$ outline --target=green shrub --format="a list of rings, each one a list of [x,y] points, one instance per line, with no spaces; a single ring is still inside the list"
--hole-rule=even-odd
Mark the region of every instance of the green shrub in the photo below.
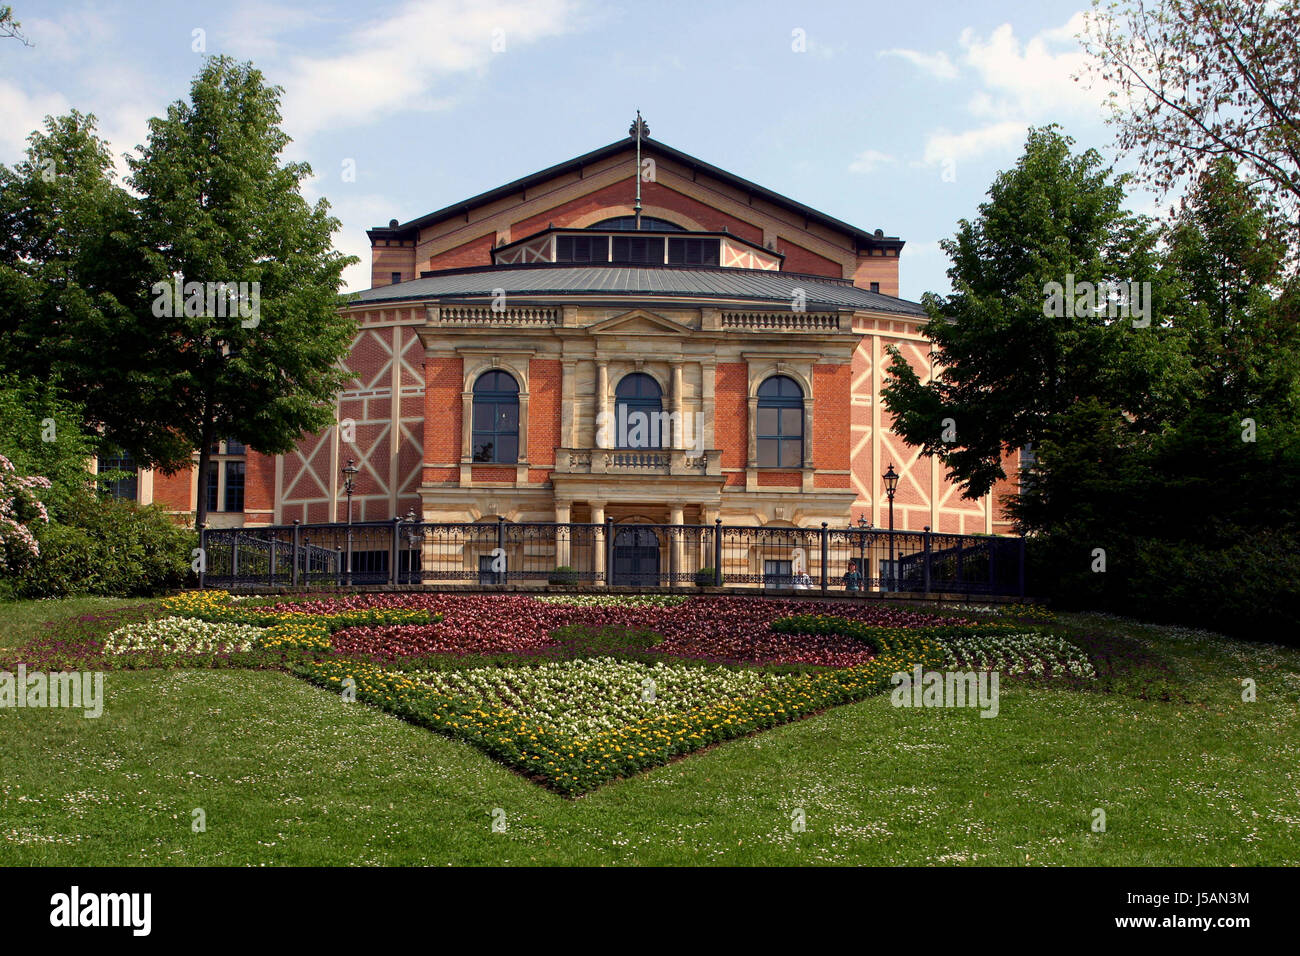
[[[1065,608],[1102,610],[1158,622],[1190,625],[1252,640],[1292,644],[1300,643],[1295,624],[1300,618],[1300,534],[1291,529],[1221,533],[1211,543],[1117,537],[1106,545],[1106,572],[1092,572],[1091,544],[1084,545],[1063,535],[1029,540],[1030,593]]]
[[[720,583],[724,580],[720,574],[713,568],[707,567],[702,568],[695,572],[694,579],[695,584],[700,587],[705,587],[714,586]]]
[[[178,525],[169,515],[154,506],[140,507],[122,500],[101,498],[87,491],[68,501],[64,520],[35,528],[41,555],[18,576],[0,580],[0,587],[13,598],[38,598],[85,594],[99,594],[132,597],[153,595],[184,586],[190,578],[191,551],[196,545],[193,533]]]
[[[557,566],[552,572],[548,578],[548,583],[552,585],[572,585],[577,583],[578,576],[576,570],[570,566]]]

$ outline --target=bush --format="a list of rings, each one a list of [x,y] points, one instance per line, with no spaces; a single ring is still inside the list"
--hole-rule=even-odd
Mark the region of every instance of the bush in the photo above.
[[[1117,539],[1106,551],[1106,573],[1091,572],[1089,548],[1060,536],[1029,540],[1030,592],[1067,608],[1102,610],[1164,623],[1185,624],[1251,640],[1293,644],[1300,643],[1295,626],[1300,619],[1300,531],[1282,529],[1236,532],[1207,543],[1153,539]]]
[[[695,572],[694,579],[696,586],[701,587],[705,587],[714,586],[722,581],[721,575],[713,568],[702,568]]]
[[[552,585],[572,585],[576,584],[578,579],[576,570],[569,566],[557,566],[548,578],[548,583]]]
[[[196,542],[193,533],[178,525],[165,512],[153,506],[141,507],[120,500],[100,498],[87,490],[69,502],[64,520],[36,528],[41,554],[21,574],[0,581],[0,589],[13,598],[40,598],[84,594],[98,594],[133,597],[150,596],[184,586],[190,576],[190,553]]]

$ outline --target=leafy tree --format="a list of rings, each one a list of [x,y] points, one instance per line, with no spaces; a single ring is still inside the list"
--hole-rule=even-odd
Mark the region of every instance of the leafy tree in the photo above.
[[[1141,431],[1152,411],[1175,399],[1184,370],[1158,317],[1165,303],[1156,269],[1155,234],[1145,220],[1122,211],[1124,180],[1105,168],[1095,150],[1072,154],[1073,140],[1049,127],[1030,130],[1024,153],[1014,169],[998,175],[975,221],[961,220],[955,238],[940,243],[951,259],[952,296],[925,298],[930,318],[923,330],[934,344],[939,375],[925,384],[897,350],[893,354],[883,395],[897,434],[942,462],[968,498],[983,497],[1004,475],[1003,457],[1028,444],[1048,441],[1063,427],[1066,414],[1089,399],[1122,429]],[[1086,289],[1085,282],[1128,290],[1131,282],[1150,282],[1151,299],[1139,284],[1139,295],[1122,307],[1113,295],[1088,302],[1069,294]],[[947,418],[955,428],[955,437],[944,425]],[[1145,313],[1150,327],[1133,328],[1142,322]]]
[[[1240,180],[1233,161],[1221,157],[1203,172],[1168,232],[1166,271],[1177,294],[1171,299],[1171,320],[1186,331],[1187,350],[1194,375],[1191,399],[1163,428],[1150,467],[1161,483],[1160,499],[1150,504],[1177,529],[1177,512],[1217,498],[1213,521],[1198,532],[1205,541],[1287,524],[1300,496],[1300,446],[1295,428],[1300,419],[1300,324],[1295,289],[1287,286],[1284,233],[1257,189]]]
[[[1201,176],[1169,231],[1167,265],[1179,290],[1171,305],[1177,323],[1187,329],[1199,408],[1242,417],[1256,412],[1293,428],[1300,410],[1300,325],[1296,321],[1293,299],[1282,297],[1287,286],[1285,230],[1260,199],[1259,191],[1240,181],[1233,161],[1220,157]]]
[[[1082,40],[1095,61],[1089,73],[1116,89],[1110,101],[1121,147],[1139,154],[1142,176],[1164,191],[1178,186],[1202,172],[1215,159],[1227,156],[1246,167],[1265,188],[1265,198],[1278,210],[1288,210],[1293,251],[1300,247],[1300,95],[1300,0],[1125,0],[1117,3],[1096,1]]]
[[[131,452],[140,463],[174,469],[189,463],[192,446],[170,425],[176,398],[168,364],[168,345],[150,320],[148,291],[152,273],[141,243],[133,199],[115,180],[111,152],[97,133],[95,116],[73,112],[66,116],[46,119],[43,130],[31,134],[26,159],[11,168],[0,166],[0,367],[39,381],[58,380],[69,393],[76,395],[87,425]]]
[[[227,436],[265,454],[288,452],[303,433],[319,430],[332,422],[332,400],[348,376],[342,366],[356,326],[338,312],[342,270],[357,260],[332,250],[331,235],[340,226],[323,199],[310,206],[299,193],[299,184],[312,173],[306,163],[282,163],[280,156],[289,139],[280,128],[279,88],[266,85],[259,70],[226,57],[212,57],[193,82],[189,102],[175,102],[164,117],[151,120],[149,138],[139,157],[128,157],[132,185],[140,194],[140,224],[152,254],[157,294],[151,312],[169,354],[164,366],[178,398],[169,423],[200,453],[197,521],[206,521],[208,466],[211,444]],[[248,290],[238,301],[226,297],[220,282]],[[173,293],[183,280],[184,308]]]

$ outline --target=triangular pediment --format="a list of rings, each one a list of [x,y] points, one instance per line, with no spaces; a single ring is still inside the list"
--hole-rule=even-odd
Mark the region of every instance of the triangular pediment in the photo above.
[[[693,331],[691,328],[644,309],[638,308],[600,321],[587,327],[590,334],[598,334],[679,336],[689,334]]]

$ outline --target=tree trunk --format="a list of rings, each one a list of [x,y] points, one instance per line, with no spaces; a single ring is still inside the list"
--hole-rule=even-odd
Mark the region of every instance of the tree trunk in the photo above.
[[[202,430],[202,439],[200,448],[199,467],[197,486],[197,496],[195,512],[196,528],[202,527],[208,521],[208,489],[211,454],[214,427],[210,415],[205,414],[205,419]]]

